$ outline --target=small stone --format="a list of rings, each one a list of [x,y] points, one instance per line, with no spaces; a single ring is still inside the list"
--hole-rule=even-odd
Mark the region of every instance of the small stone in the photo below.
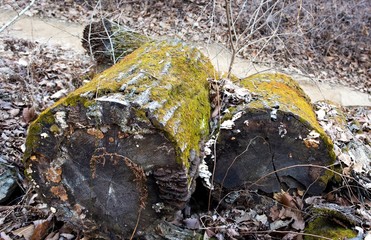
[[[14,191],[16,189],[17,185],[16,177],[13,171],[8,167],[2,164],[0,164],[0,203],[5,203],[3,202],[7,201]]]

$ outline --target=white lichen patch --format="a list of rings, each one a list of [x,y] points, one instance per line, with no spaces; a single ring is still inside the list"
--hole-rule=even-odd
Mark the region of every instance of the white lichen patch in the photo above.
[[[125,99],[124,95],[123,95],[119,93],[115,93],[113,94],[112,94],[100,97],[96,99],[96,101],[107,102],[112,102],[120,104],[126,106],[130,106],[130,103]]]
[[[321,121],[326,120],[328,120],[324,117],[326,117],[326,113],[324,109],[320,108],[322,109],[320,109],[316,111],[315,111],[317,118],[317,120]]]
[[[149,102],[146,106],[146,108],[151,112],[152,112],[158,109],[164,105],[162,104],[161,104],[157,101],[153,101]]]
[[[178,104],[174,106],[169,109],[162,118],[160,122],[165,126],[167,122],[171,119],[176,111],[179,107],[179,104]]]
[[[171,66],[171,62],[167,62],[164,66],[164,67],[161,72],[161,76],[162,75],[168,74],[169,70],[170,69],[172,65]]]
[[[320,143],[320,138],[319,140],[320,134],[314,130],[312,130],[303,140],[305,145],[309,148],[318,148],[318,147]]]
[[[131,66],[129,70],[124,72],[119,73],[117,78],[116,81],[118,82],[122,81],[122,79],[126,78],[133,74],[135,74],[133,73],[137,70],[138,66],[139,65],[134,65],[132,66]]]
[[[210,189],[213,189],[213,186],[211,182],[212,173],[209,170],[207,164],[204,159],[203,159],[200,164],[198,168],[199,173],[199,177],[202,179],[205,186]]]
[[[207,188],[212,189],[214,188],[212,183],[211,182],[212,173],[209,171],[208,166],[205,160],[205,158],[215,159],[215,157],[212,150],[214,146],[216,143],[216,136],[212,136],[205,144],[204,149],[204,158],[201,162],[198,168],[199,172],[199,175],[203,181],[203,183]]]
[[[228,97],[228,99],[232,100],[235,102],[243,102],[247,103],[251,101],[252,98],[251,95],[250,91],[243,87],[238,86],[229,80],[225,80],[224,83],[223,88],[224,92],[223,90],[224,95]]]
[[[242,116],[244,112],[243,111],[239,111],[237,112],[233,115],[231,120],[226,120],[221,123],[220,128],[221,129],[225,129],[229,130],[233,129],[233,128],[235,125],[235,121],[242,117]],[[228,111],[229,112],[228,108],[226,111]]]
[[[57,111],[59,112],[56,112],[54,116],[55,118],[56,123],[58,124],[60,128],[64,129],[68,128],[68,123],[67,125],[65,118],[66,120],[66,112],[62,111]]]
[[[227,120],[225,121],[220,125],[220,129],[224,129],[229,130],[234,129],[232,128],[236,125],[235,124],[233,120]]]
[[[318,139],[320,136],[320,134],[314,130],[312,130],[307,136],[306,138],[311,139]]]
[[[270,113],[270,117],[272,121],[276,121],[277,119],[277,113],[278,109],[276,108],[272,108],[271,112]]]
[[[139,106],[143,106],[143,105],[148,103],[150,100],[150,94],[151,96],[150,92],[151,88],[148,88],[137,96],[136,99],[133,100],[133,103],[139,105]]]
[[[281,122],[279,128],[278,126],[278,131],[281,138],[282,138],[287,134],[287,130],[285,125]]]
[[[87,110],[86,115],[89,120],[94,120],[96,123],[101,124],[103,115],[102,114],[102,108],[100,104],[94,104],[96,105],[89,106]]]
[[[90,91],[87,91],[87,92],[80,94],[80,97],[84,98],[91,99],[95,96],[95,93]]]
[[[157,203],[156,203],[152,205],[152,210],[153,208],[156,213],[161,213],[162,209],[166,208],[165,207],[165,204],[161,202]]]
[[[42,139],[49,137],[49,135],[48,134],[44,132],[45,133],[41,133],[40,136]]]
[[[137,75],[127,82],[127,85],[131,85],[135,84],[141,79],[145,76],[145,72],[142,70],[137,74],[139,75]]]
[[[205,145],[204,149],[205,157],[211,155],[212,155],[212,151],[211,150],[216,143],[215,137],[214,136],[206,142]]]
[[[232,121],[236,121],[238,119],[242,117],[243,113],[244,112],[240,111],[236,113],[235,113],[232,118]]]

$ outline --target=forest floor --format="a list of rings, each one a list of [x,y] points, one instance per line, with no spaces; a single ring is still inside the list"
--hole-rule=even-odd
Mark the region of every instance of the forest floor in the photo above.
[[[2,147],[0,155],[0,163],[10,169],[18,181],[15,192],[0,208],[0,239],[37,239],[38,235],[49,236],[45,239],[80,239],[79,232],[54,219],[49,207],[38,198],[37,194],[24,178],[22,158],[28,125],[43,110],[65,95],[81,85],[95,73],[95,63],[86,53],[69,48],[65,40],[61,46],[46,44],[6,33],[6,28],[0,35],[0,143]],[[371,21],[370,15],[371,5],[370,1],[356,1],[351,4],[347,2],[331,7],[324,0],[321,8],[317,8],[311,3],[301,6],[261,6],[260,11],[244,10],[244,1],[235,1],[241,3],[232,6],[235,33],[232,37],[234,46],[238,51],[238,56],[254,64],[268,68],[286,69],[306,76],[316,84],[326,83],[345,86],[366,94],[371,94],[371,52],[369,28]],[[204,1],[200,0],[180,1],[98,1],[82,0],[65,2],[41,0],[35,2],[26,13],[25,17],[36,17],[47,23],[58,27],[58,22],[49,22],[50,18],[56,19],[72,26],[79,25],[83,26],[93,21],[106,17],[151,37],[177,37],[187,41],[205,44],[219,44],[230,49],[230,36],[223,1]],[[369,148],[371,140],[371,106],[340,107],[346,113],[347,125],[354,138],[359,140]],[[335,190],[325,198],[311,199],[307,201],[328,201],[343,206],[351,206],[359,212],[358,216],[363,222],[363,231],[369,231],[371,223],[370,184],[366,182],[363,187],[368,197],[362,200]],[[19,12],[28,5],[30,1],[0,0],[0,11],[14,11]],[[234,229],[208,234],[221,239],[238,238]],[[209,223],[210,230],[224,224],[219,217]],[[370,178],[370,163],[367,168],[355,173]],[[81,33],[69,32],[75,37],[81,37]],[[255,23],[246,21],[256,15]],[[243,214],[236,211],[231,215]],[[275,10],[281,14],[272,14]],[[348,174],[345,179],[352,178]]]

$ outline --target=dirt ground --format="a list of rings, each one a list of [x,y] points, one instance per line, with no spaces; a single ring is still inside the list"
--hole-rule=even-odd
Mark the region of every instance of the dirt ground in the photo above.
[[[252,4],[249,8],[244,1],[233,1],[231,8],[234,18],[235,35],[231,37],[239,56],[254,63],[269,67],[277,66],[298,71],[320,82],[333,83],[353,88],[365,93],[371,94],[371,50],[369,28],[371,24],[371,1],[339,1],[335,4],[320,0],[297,4],[281,5],[283,1],[277,1],[276,6],[269,1],[261,6],[259,14],[254,15],[259,5]],[[81,85],[96,73],[95,63],[86,53],[72,50],[65,46],[46,45],[16,37],[0,37],[0,143],[2,147],[0,155],[0,163],[11,169],[17,180],[17,188],[8,200],[0,206],[0,239],[83,239],[82,233],[55,219],[51,208],[40,200],[37,194],[25,179],[22,158],[28,125],[41,111]],[[26,15],[45,19],[52,18],[73,24],[84,25],[92,21],[106,17],[149,36],[175,36],[187,41],[207,43],[219,43],[230,49],[230,36],[226,19],[224,1],[191,0],[185,1],[176,0],[166,1],[95,1],[89,0],[65,1],[62,5],[59,1],[41,0],[34,3]],[[371,140],[371,107],[355,107],[343,108],[346,114],[347,124],[354,137],[369,147]],[[371,224],[370,211],[370,183],[366,181],[364,191],[368,197],[361,201],[345,195],[334,187],[333,193],[318,201],[334,202],[340,206],[353,206],[359,212],[367,212],[356,215],[364,221],[363,231],[368,232]],[[28,5],[30,1],[0,0],[0,10],[14,10],[19,12]],[[209,235],[222,239],[238,238],[232,231],[215,231]],[[213,221],[209,221],[207,228],[212,229],[225,224],[221,218],[210,216]],[[361,180],[363,175],[370,179],[370,169],[361,173],[355,173]],[[250,22],[251,16],[256,16],[255,25]],[[181,218],[182,227],[188,227]],[[305,202],[315,201],[311,199]]]

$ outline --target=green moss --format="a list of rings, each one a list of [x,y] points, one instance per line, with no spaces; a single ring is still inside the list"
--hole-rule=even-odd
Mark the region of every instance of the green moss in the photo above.
[[[223,122],[227,120],[231,120],[234,115],[235,112],[236,114],[237,108],[233,106],[234,107],[229,107],[227,112],[223,115],[222,120],[219,122]]]
[[[33,148],[39,145],[41,137],[40,133],[41,134],[44,126],[48,127],[52,126],[55,122],[54,116],[53,115],[51,111],[47,110],[43,112],[42,112],[35,121],[31,123],[28,129],[27,135],[26,142],[25,144],[26,148],[23,159],[25,161],[29,158],[34,149]]]
[[[351,229],[347,229],[333,222],[331,218],[323,217],[321,216],[310,222],[305,230],[305,233],[312,234],[329,238],[334,239],[342,239],[355,237],[357,234],[353,231]],[[307,240],[318,239],[318,237],[309,236],[305,236],[304,239]]]
[[[135,32],[129,31],[128,32],[126,28],[123,31],[122,26],[114,23],[111,23],[111,32],[116,35],[119,34],[119,35],[111,38],[112,42],[114,46],[114,51],[115,59],[119,59],[124,58],[122,57],[131,53],[142,45],[150,40],[147,36],[139,34]]]
[[[50,128],[50,130],[49,128],[50,132],[54,134],[55,135],[59,134],[60,133],[60,129],[57,124],[53,124]]]

